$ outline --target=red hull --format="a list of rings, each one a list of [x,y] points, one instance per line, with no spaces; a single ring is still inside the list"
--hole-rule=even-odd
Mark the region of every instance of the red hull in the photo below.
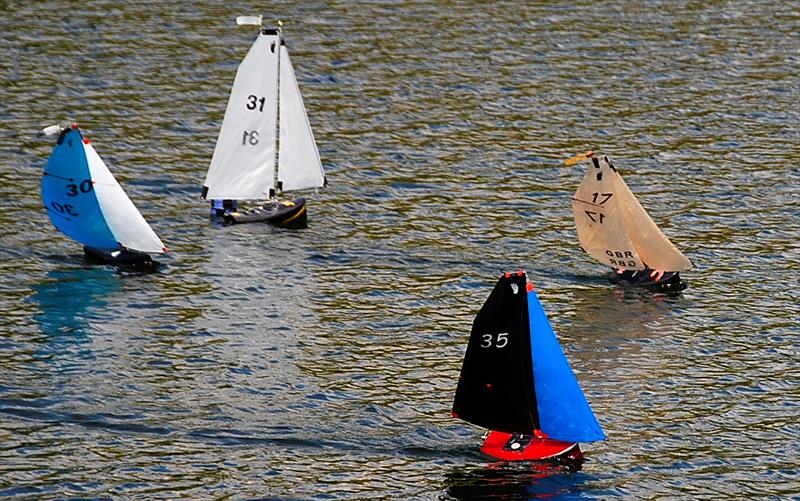
[[[528,437],[530,442],[526,440],[520,441],[516,439],[520,436],[498,431],[491,431],[482,446],[481,451],[490,456],[507,461],[546,461],[553,460],[560,461],[566,459],[579,462],[582,458],[582,454],[577,443],[566,442],[544,438]]]

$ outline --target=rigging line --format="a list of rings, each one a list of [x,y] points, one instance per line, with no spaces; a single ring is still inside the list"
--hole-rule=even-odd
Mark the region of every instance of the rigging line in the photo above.
[[[276,54],[277,56],[277,63],[276,82],[277,86],[276,99],[275,140],[275,156],[274,160],[275,164],[274,172],[273,185],[275,188],[274,193],[277,194],[280,180],[279,167],[280,169],[280,112],[281,102],[280,98],[281,58],[281,49],[283,45],[282,24],[279,20],[277,32],[278,37]]]
[[[572,200],[574,201],[583,203],[589,205],[602,208],[605,208],[605,206],[600,204],[590,202],[579,199],[573,197]]]
[[[45,171],[43,171],[42,175],[44,176],[48,176],[72,182],[75,180],[72,178],[68,178],[52,174]]]

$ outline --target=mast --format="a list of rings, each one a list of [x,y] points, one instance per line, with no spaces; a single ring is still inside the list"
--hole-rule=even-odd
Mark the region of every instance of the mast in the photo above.
[[[281,76],[280,53],[285,44],[282,33],[282,20],[277,20],[278,29],[277,27],[278,40],[277,55],[278,60],[276,84],[276,133],[275,164],[273,184],[274,188],[270,191],[270,198],[274,197],[277,191],[282,191],[282,184],[279,180],[280,156],[280,108],[281,104],[280,99],[280,80]]]

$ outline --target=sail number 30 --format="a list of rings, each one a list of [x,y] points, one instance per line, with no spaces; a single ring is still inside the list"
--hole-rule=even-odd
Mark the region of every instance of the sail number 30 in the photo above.
[[[482,341],[480,345],[481,348],[489,348],[493,347],[498,348],[504,348],[508,343],[508,333],[506,332],[496,333],[496,337],[492,334],[482,334]]]
[[[62,204],[53,200],[50,205],[57,213],[62,214],[66,214],[70,216],[77,217],[80,215],[75,211],[73,206],[69,204]]]
[[[78,195],[80,193],[89,193],[93,187],[93,183],[91,179],[87,179],[82,181],[78,184],[71,183],[66,185],[67,191],[67,196],[73,197]]]

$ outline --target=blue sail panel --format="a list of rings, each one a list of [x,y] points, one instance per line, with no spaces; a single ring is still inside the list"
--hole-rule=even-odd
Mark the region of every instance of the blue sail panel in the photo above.
[[[528,308],[536,399],[541,430],[553,439],[571,442],[591,442],[605,439],[605,436],[582,391],[561,348],[535,292],[531,290],[528,294]]]
[[[78,128],[74,127],[62,133],[43,172],[41,187],[42,197],[49,216],[54,225],[64,234],[86,246],[102,250],[117,250],[119,245],[106,222],[97,199],[89,168],[82,136]]]

